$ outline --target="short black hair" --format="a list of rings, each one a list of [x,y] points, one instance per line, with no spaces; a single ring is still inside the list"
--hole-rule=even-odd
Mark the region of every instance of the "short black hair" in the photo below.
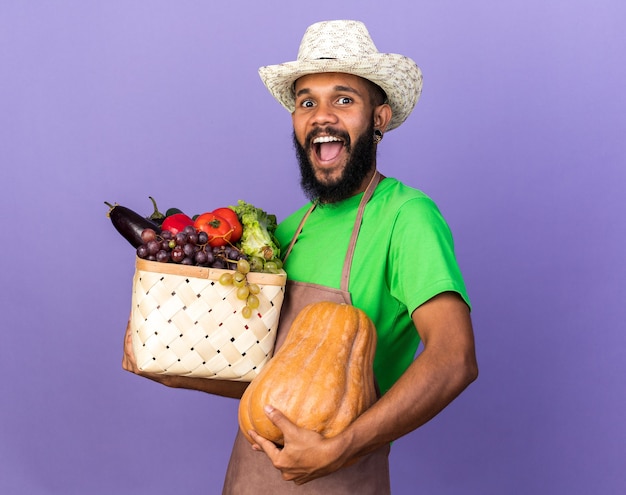
[[[367,79],[364,79],[367,83],[369,95],[371,103],[374,107],[381,105],[387,102],[387,96],[384,90],[379,86],[373,82]]]

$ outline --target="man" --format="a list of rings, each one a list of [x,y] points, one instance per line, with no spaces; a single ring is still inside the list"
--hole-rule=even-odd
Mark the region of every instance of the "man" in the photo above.
[[[224,493],[239,495],[262,493],[390,494],[387,459],[390,443],[432,419],[478,376],[467,293],[455,259],[450,231],[433,202],[425,195],[377,172],[376,149],[383,136],[406,120],[420,97],[422,73],[412,60],[399,55],[379,53],[362,23],[354,21],[329,21],[310,25],[303,38],[296,61],[260,68],[260,76],[274,97],[292,114],[295,145],[300,165],[302,187],[312,202],[282,221],[276,233],[281,245],[289,247],[285,266],[289,279],[279,330],[279,345],[294,314],[307,303],[321,299],[350,303],[365,311],[377,327],[378,341],[374,369],[381,398],[339,435],[329,439],[295,426],[269,403],[265,413],[284,432],[285,446],[281,449],[253,432],[249,432],[256,444],[252,446],[238,433],[226,478]],[[168,386],[190,388],[238,398],[246,384],[149,375]],[[124,368],[138,373],[127,336]],[[425,348],[415,360],[414,356],[421,339]]]

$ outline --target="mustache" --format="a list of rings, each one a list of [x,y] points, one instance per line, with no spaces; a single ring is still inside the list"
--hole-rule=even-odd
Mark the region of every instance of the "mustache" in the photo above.
[[[313,139],[321,135],[332,136],[340,139],[344,142],[345,146],[349,149],[350,145],[350,138],[349,134],[345,131],[339,130],[329,126],[323,128],[322,127],[316,128],[307,134],[305,141],[307,148],[311,148]]]

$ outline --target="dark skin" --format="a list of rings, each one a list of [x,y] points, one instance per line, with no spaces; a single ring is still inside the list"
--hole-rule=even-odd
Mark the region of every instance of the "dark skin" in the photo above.
[[[284,433],[285,443],[283,449],[253,432],[249,432],[255,443],[252,448],[268,456],[275,467],[280,470],[284,479],[302,484],[338,470],[353,460],[384,446],[420,427],[434,417],[461,393],[478,375],[473,332],[469,309],[458,293],[444,292],[434,297],[416,309],[411,316],[425,348],[387,393],[340,434],[331,438],[325,438],[315,432],[297,427],[270,404],[266,405],[266,415]],[[317,125],[348,132],[352,142],[372,124],[383,132],[392,117],[390,107],[371,98],[371,84],[359,77],[345,74],[326,73],[304,76],[296,82],[296,109],[292,115],[296,139],[304,146],[306,138]],[[192,389],[228,397],[239,398],[247,386],[243,383],[142,374],[167,386]],[[345,149],[330,159],[323,160],[317,155],[313,146],[309,158],[317,178],[323,182],[338,181],[349,158]],[[138,374],[127,330],[123,368]],[[375,170],[375,164],[354,194],[364,191]]]

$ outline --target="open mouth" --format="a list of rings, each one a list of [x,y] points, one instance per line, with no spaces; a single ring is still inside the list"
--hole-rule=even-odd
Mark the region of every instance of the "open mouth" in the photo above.
[[[333,160],[339,156],[344,146],[344,141],[340,138],[333,136],[318,136],[312,140],[313,148],[314,151],[319,160],[323,162],[328,162]]]

